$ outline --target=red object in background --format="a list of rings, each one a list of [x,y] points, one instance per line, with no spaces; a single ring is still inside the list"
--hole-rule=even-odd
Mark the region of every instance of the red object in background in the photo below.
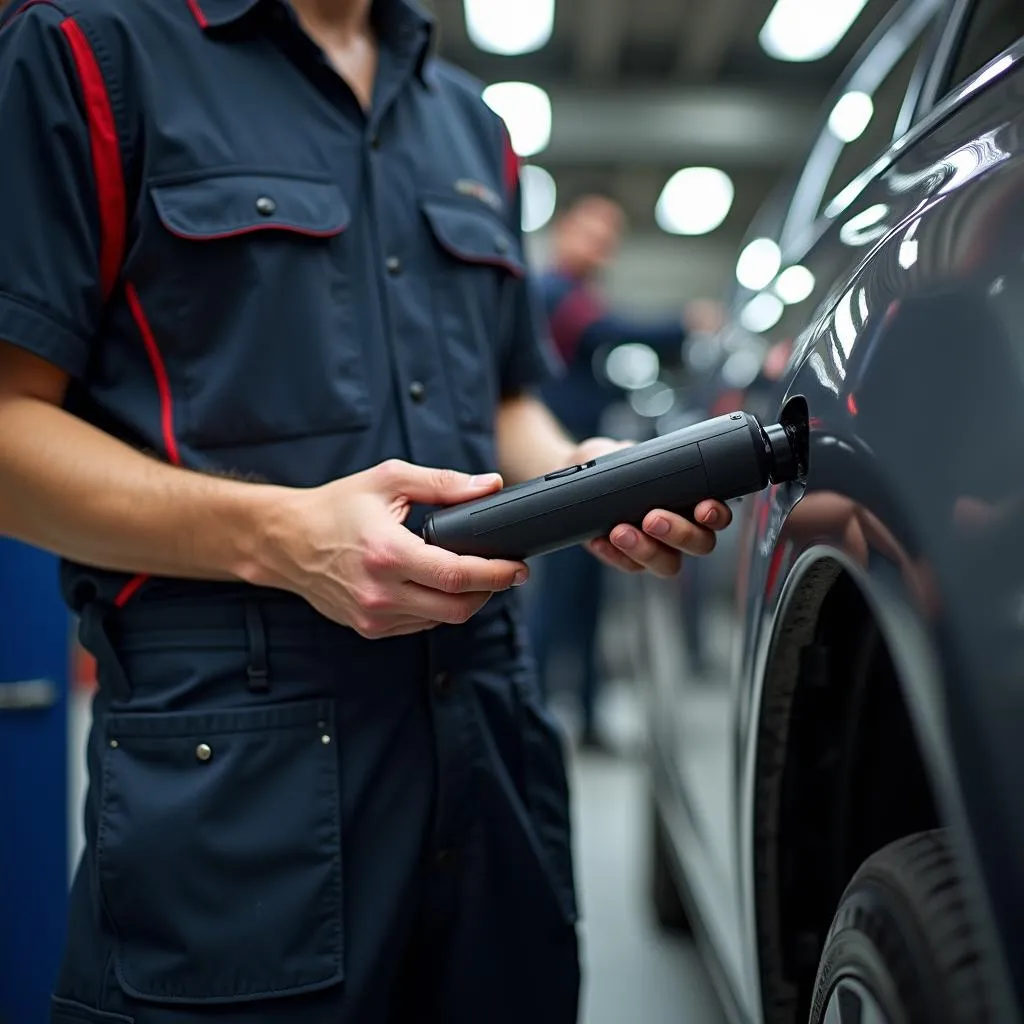
[[[738,389],[729,389],[719,394],[709,411],[711,418],[742,410],[745,398],[745,392]]]
[[[84,692],[90,692],[96,688],[96,660],[76,641],[72,642],[72,684],[75,689]]]

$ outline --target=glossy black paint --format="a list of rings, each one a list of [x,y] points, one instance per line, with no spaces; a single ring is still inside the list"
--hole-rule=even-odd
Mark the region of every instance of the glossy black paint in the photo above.
[[[945,823],[953,829],[969,867],[1009,1021],[1016,1019],[1011,992],[1024,1004],[1024,820],[1020,795],[1024,764],[1024,53],[1024,43],[1002,55],[928,114],[813,224],[786,226],[785,264],[801,263],[815,276],[815,291],[767,333],[770,342],[795,336],[794,352],[780,390],[780,407],[796,397],[806,402],[810,423],[810,465],[806,482],[770,488],[742,506],[737,525],[741,540],[731,599],[714,613],[721,655],[702,681],[681,672],[680,595],[673,583],[645,582],[652,766],[660,806],[678,849],[687,887],[732,1010],[744,1022],[764,1021],[758,922],[756,774],[768,670],[787,642],[780,625],[822,563],[840,565],[860,590],[888,646]],[[941,10],[932,55],[944,45],[960,3]],[[937,95],[928,69],[913,85],[917,97]]]

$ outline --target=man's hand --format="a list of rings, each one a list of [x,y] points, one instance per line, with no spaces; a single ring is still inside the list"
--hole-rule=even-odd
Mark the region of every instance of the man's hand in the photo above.
[[[683,555],[707,555],[715,548],[716,532],[727,527],[733,518],[730,509],[719,501],[706,500],[695,507],[695,522],[664,510],[652,510],[644,518],[641,531],[626,523],[615,527],[607,538],[597,538],[587,543],[588,549],[603,562],[624,572],[648,571],[659,577],[669,577],[678,573]],[[630,443],[597,437],[582,442],[576,450],[570,464],[587,462],[602,455],[630,446]]]
[[[413,504],[446,505],[476,499],[501,488],[502,480],[497,474],[476,478],[446,470],[426,469],[393,459],[366,471],[311,490],[286,492],[271,517],[265,561],[270,584],[299,594],[324,615],[372,639],[418,632],[445,623],[464,623],[482,607],[493,593],[525,582],[528,572],[524,563],[459,556],[427,544],[403,525]]]

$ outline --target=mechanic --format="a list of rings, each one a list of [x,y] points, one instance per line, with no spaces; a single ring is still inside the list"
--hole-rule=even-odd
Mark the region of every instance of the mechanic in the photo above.
[[[689,303],[683,313],[646,319],[613,310],[602,293],[600,277],[610,268],[620,249],[626,221],[622,206],[606,196],[594,193],[583,196],[572,203],[553,225],[550,265],[538,278],[553,341],[567,372],[554,375],[542,385],[541,396],[572,436],[582,439],[598,433],[606,410],[622,392],[613,388],[595,364],[597,355],[625,342],[649,345],[666,365],[678,364],[689,334],[718,330],[724,317],[719,304],[704,299]],[[556,650],[576,652],[579,663],[580,750],[609,754],[614,748],[599,726],[597,708],[600,687],[598,627],[604,594],[602,566],[580,548],[569,548],[548,556],[540,567],[539,585],[531,596],[528,619],[542,694],[547,698],[554,691],[553,654]]]
[[[424,508],[469,499],[511,482],[596,456],[614,441],[573,442],[532,392],[550,364],[524,270],[517,164],[502,124],[481,101],[479,85],[431,56],[432,24],[404,0],[56,0],[25,4],[0,35],[0,190],[7,198],[0,261],[0,532],[62,555],[62,586],[98,665],[84,856],[73,883],[66,954],[53,1001],[52,1021],[114,1024],[462,1022],[570,1022],[576,1018],[579,978],[566,780],[558,731],[541,706],[512,587],[526,578],[524,564],[459,557],[425,545],[417,533]],[[692,523],[654,509],[639,530],[623,525],[590,545],[596,556],[623,569],[675,573],[682,553],[706,554],[729,511],[706,501]]]

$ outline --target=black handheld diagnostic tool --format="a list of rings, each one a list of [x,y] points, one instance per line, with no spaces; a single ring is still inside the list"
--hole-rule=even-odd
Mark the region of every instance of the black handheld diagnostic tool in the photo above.
[[[519,560],[553,551],[603,535],[622,522],[640,526],[647,513],[656,508],[691,517],[696,504],[705,499],[726,501],[761,490],[769,484],[793,480],[803,474],[801,428],[792,424],[763,425],[755,415],[739,412],[714,418],[577,465],[502,490],[483,498],[433,511],[426,518],[422,534],[427,542],[459,554]]]

